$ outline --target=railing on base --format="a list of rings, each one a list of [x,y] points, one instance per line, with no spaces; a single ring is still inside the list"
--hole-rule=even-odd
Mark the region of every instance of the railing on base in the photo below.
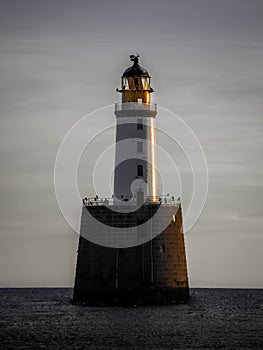
[[[87,197],[83,198],[83,205],[86,206],[96,206],[107,205],[105,206],[114,205],[125,205],[123,204],[132,205],[136,205],[137,203],[136,199],[137,198],[133,197],[124,196],[120,198],[114,197],[116,196],[108,197],[100,197],[97,196],[93,197]],[[154,204],[171,205],[178,206],[181,202],[180,197],[178,197],[167,195],[161,195],[157,197],[159,198],[148,196],[145,202],[143,203],[147,205]]]

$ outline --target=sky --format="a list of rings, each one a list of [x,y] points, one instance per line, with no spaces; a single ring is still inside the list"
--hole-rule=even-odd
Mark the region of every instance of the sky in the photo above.
[[[209,174],[209,186],[206,204],[198,221],[185,236],[190,287],[229,287],[252,288],[263,287],[263,232],[263,167],[262,162],[263,140],[263,66],[263,2],[259,0],[220,0],[106,1],[80,1],[0,0],[0,68],[1,72],[0,87],[0,193],[0,287],[73,286],[78,236],[69,226],[60,211],[54,189],[54,165],[59,145],[70,128],[84,116],[91,112],[119,101],[120,97],[115,90],[119,87],[121,74],[130,64],[128,55],[140,52],[142,65],[150,71],[154,92],[154,102],[180,116],[192,130],[200,142],[207,158]],[[115,122],[113,110],[107,109],[108,114],[98,115],[102,130],[107,121]],[[81,173],[81,192],[90,192],[91,179]],[[157,126],[168,121],[160,108],[157,119]],[[168,181],[168,188],[173,182],[172,172]]]

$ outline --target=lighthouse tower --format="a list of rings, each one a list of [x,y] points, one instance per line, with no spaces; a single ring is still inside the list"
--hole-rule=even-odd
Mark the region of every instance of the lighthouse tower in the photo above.
[[[139,56],[130,55],[133,66],[126,69],[121,78],[121,89],[116,90],[121,93],[122,98],[122,102],[115,105],[115,114],[117,119],[116,126],[116,144],[115,163],[114,194],[119,199],[128,201],[136,199],[138,204],[144,203],[147,199],[153,202],[158,202],[158,190],[156,166],[156,138],[155,119],[157,114],[156,105],[150,105],[150,95],[153,91],[150,85],[150,76],[146,69],[139,65]]]
[[[84,198],[83,204],[73,299],[73,303],[84,303],[90,305],[141,304],[163,304],[188,299],[189,291],[183,229],[182,209],[180,202],[174,200],[174,196],[166,197],[158,193],[158,186],[156,164],[156,135],[155,122],[157,114],[157,107],[151,103],[150,95],[153,91],[148,71],[139,65],[139,56],[131,55],[132,66],[126,69],[121,78],[121,88],[116,90],[121,93],[121,102],[115,104],[116,130],[114,185],[114,194],[108,198]]]

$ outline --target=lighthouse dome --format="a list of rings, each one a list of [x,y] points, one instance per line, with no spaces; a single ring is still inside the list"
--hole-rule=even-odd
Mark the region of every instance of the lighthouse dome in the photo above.
[[[122,76],[123,77],[136,77],[134,76],[140,77],[138,76],[148,77],[150,76],[147,70],[138,64],[138,56],[131,55],[130,58],[133,62],[133,65],[127,68],[124,72]]]

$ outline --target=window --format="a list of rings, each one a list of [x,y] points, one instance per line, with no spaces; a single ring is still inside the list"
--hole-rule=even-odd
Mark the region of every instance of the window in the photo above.
[[[137,176],[143,176],[143,165],[137,165]]]
[[[150,78],[148,77],[143,77],[141,78],[142,82],[142,85],[144,90],[150,90]]]
[[[143,142],[137,142],[137,153],[143,153]]]
[[[163,253],[165,252],[165,245],[160,245],[160,252]]]
[[[127,90],[129,89],[129,82],[127,78],[125,77],[123,78],[122,79],[122,89]]]
[[[142,130],[143,128],[143,119],[137,119],[137,129],[140,130],[138,129]]]

